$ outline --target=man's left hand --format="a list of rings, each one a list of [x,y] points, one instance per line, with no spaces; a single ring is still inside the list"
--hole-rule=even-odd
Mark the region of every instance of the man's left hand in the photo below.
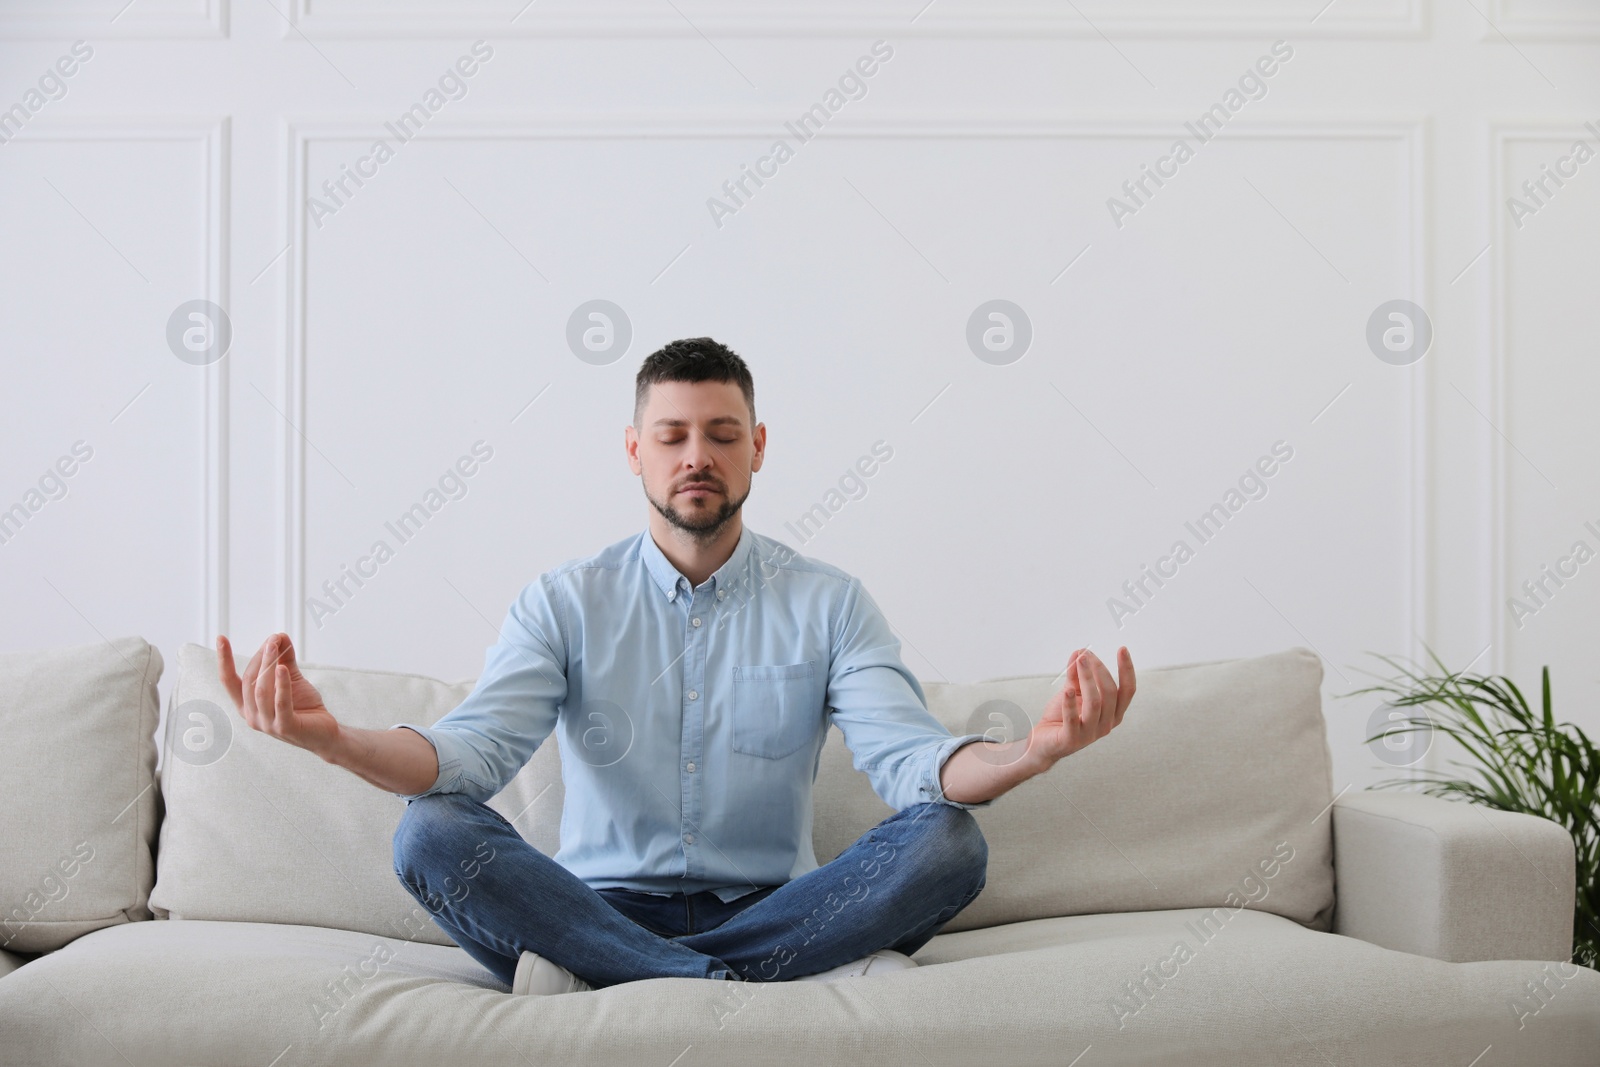
[[[1028,757],[1052,763],[1081,749],[1107,734],[1121,723],[1135,692],[1136,682],[1131,655],[1125,646],[1118,649],[1118,678],[1114,679],[1105,664],[1092,652],[1085,648],[1074,651],[1069,661],[1064,685],[1053,697],[1029,735]]]

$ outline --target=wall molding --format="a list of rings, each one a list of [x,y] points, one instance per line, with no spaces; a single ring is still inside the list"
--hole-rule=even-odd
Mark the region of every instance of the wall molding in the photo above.
[[[216,635],[228,632],[230,624],[230,510],[231,506],[230,357],[226,356],[205,368],[207,413],[207,545],[206,644]],[[231,177],[231,119],[223,117],[207,135],[207,231],[217,237],[207,243],[206,297],[232,313],[230,281],[231,252],[230,229]]]
[[[1433,465],[1431,455],[1434,415],[1432,400],[1436,378],[1433,368],[1438,360],[1425,357],[1408,369],[1407,385],[1410,425],[1407,464],[1409,482],[1407,623],[1410,633],[1408,657],[1421,663],[1425,655],[1424,644],[1433,638],[1431,553],[1430,548],[1434,527],[1431,490]],[[1432,231],[1429,207],[1431,123],[1419,119],[1407,140],[1410,154],[1409,197],[1411,289],[1417,295],[1411,299],[1437,316],[1437,309],[1432,300],[1432,255],[1428,236]],[[1420,778],[1421,767],[1408,769],[1412,778]]]
[[[229,308],[230,225],[229,212],[231,120],[227,118],[114,120],[63,116],[38,129],[25,128],[11,142],[68,141],[162,141],[199,142],[204,157],[204,221],[202,247],[204,292],[197,295]],[[199,617],[208,636],[226,632],[229,620],[230,398],[229,356],[198,370],[202,429],[199,443],[203,460],[201,494],[203,562]]]
[[[281,550],[280,555],[282,627],[301,648],[306,637],[306,449],[301,433],[315,437],[315,429],[306,425],[306,368],[307,218],[303,206],[311,186],[308,148],[317,141],[369,140],[383,125],[386,115],[363,120],[290,120],[284,126],[288,200],[280,240],[292,243],[285,280],[284,364],[281,381],[283,407],[297,429],[280,427]],[[442,128],[425,128],[416,137],[430,141],[682,139],[770,138],[788,116],[774,111],[740,115],[718,114],[664,121],[647,116],[562,115],[458,122]],[[1287,116],[1270,123],[1224,129],[1218,140],[1387,140],[1399,143],[1404,153],[1403,192],[1406,202],[1409,293],[1399,294],[1429,307],[1430,259],[1427,246],[1428,123],[1424,120],[1302,119]],[[855,139],[1166,139],[1181,127],[1186,115],[1108,122],[1056,116],[992,118],[973,115],[950,118],[927,116],[856,118],[836,116],[819,136]],[[1431,359],[1405,369],[1407,526],[1406,577],[1402,608],[1413,657],[1422,655],[1422,641],[1430,634],[1428,540],[1431,535],[1428,448],[1431,437]]]
[[[34,12],[18,11],[0,5],[0,40],[63,39],[84,39],[92,42],[105,39],[170,39],[225,38],[229,35],[228,0],[196,0],[194,13],[186,15],[158,16],[146,14],[137,3],[126,6],[119,0],[106,11],[93,13],[59,11],[42,2]]]
[[[1206,15],[1178,2],[1140,14],[1123,10],[1036,0],[999,0],[965,12],[934,4],[919,15],[914,5],[873,0],[792,5],[790,11],[757,9],[751,4],[721,0],[685,4],[683,12],[650,0],[613,0],[602,13],[551,15],[536,7],[519,14],[522,3],[509,1],[506,12],[474,14],[452,11],[448,5],[404,13],[388,11],[376,4],[364,11],[318,13],[310,0],[294,0],[285,38],[301,30],[312,36],[362,38],[491,36],[495,39],[537,37],[696,37],[702,34],[732,37],[961,37],[1101,39],[1102,34],[1125,38],[1263,37],[1404,38],[1426,35],[1427,7],[1419,0],[1389,0],[1389,14],[1347,17],[1336,4],[1319,13],[1322,2],[1309,2],[1291,17],[1268,8],[1222,7]]]
[[[1600,40],[1600,7],[1591,6],[1585,12],[1550,12],[1543,14],[1527,11],[1532,6],[1525,0],[1488,0],[1487,16],[1492,25],[1484,26],[1480,35],[1481,40],[1498,41],[1502,33],[1510,39],[1534,41]]]
[[[1512,631],[1507,625],[1506,599],[1511,578],[1509,517],[1507,511],[1509,458],[1505,435],[1509,436],[1508,369],[1508,340],[1510,319],[1508,250],[1515,238],[1504,203],[1515,187],[1516,178],[1509,171],[1509,149],[1517,142],[1546,143],[1565,148],[1578,139],[1592,142],[1594,137],[1583,128],[1584,117],[1566,121],[1521,121],[1491,122],[1488,128],[1492,259],[1488,359],[1486,376],[1490,415],[1501,433],[1488,433],[1487,527],[1489,587],[1485,602],[1488,613],[1488,632],[1493,646],[1490,671],[1503,674],[1509,666],[1508,643]]]

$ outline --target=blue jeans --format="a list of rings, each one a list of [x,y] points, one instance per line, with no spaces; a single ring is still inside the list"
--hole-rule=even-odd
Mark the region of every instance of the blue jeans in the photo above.
[[[499,812],[460,793],[440,793],[410,800],[394,835],[394,868],[403,885],[455,942],[509,987],[522,951],[532,951],[564,967],[597,988],[640,979],[669,976],[773,982],[819,972],[887,947],[911,955],[978,895],[985,883],[987,845],[973,816],[964,809],[933,802],[917,804],[887,817],[832,861],[779,886],[764,886],[725,904],[709,891],[665,897],[619,889],[594,889],[526,842]]]

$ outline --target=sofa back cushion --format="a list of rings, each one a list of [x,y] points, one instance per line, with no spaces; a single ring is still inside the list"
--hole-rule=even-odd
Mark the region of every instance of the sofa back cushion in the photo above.
[[[1321,661],[1311,650],[1297,647],[1265,656],[1137,670],[1138,690],[1120,727],[975,812],[989,846],[987,884],[980,896],[944,928],[946,932],[1037,918],[1092,913],[1227,906],[1267,910],[1319,930],[1328,930],[1334,897],[1331,843],[1331,764],[1320,700]],[[965,684],[923,683],[932,713],[955,734],[984,732],[1016,721],[1023,733],[1060,685],[1060,678],[1040,675]],[[819,862],[827,862],[890,812],[853,767],[838,730],[832,730],[822,754],[815,797],[814,843]]]
[[[179,675],[171,695],[160,785],[166,805],[150,909],[163,918],[272,922],[339,928],[442,945],[454,944],[401,884],[393,868],[392,837],[407,802],[303,750],[248,727],[217,678],[215,651],[188,643],[179,652]],[[343,725],[382,730],[402,721],[430,725],[461,702],[473,689],[473,681],[449,683],[418,675],[302,664],[302,669]],[[550,854],[556,850],[562,794],[556,745],[541,745],[534,758],[489,805],[511,820],[531,843]]]
[[[156,750],[153,737],[159,717],[157,686],[164,665],[159,651],[136,636],[80,646],[0,654],[0,739],[10,771],[0,778],[0,808],[6,815],[0,866],[0,949],[31,953],[54,950],[91,930],[152,917],[147,905],[153,878],[152,850],[159,814],[155,784]]]
[[[987,887],[946,931],[1059,915],[1208,906],[1251,906],[1326,930],[1333,903],[1330,826],[1331,774],[1320,703],[1321,664],[1311,651],[1298,648],[1258,658],[1139,670],[1139,692],[1119,729],[975,813],[990,845]],[[151,908],[161,917],[277,922],[334,927],[446,945],[452,943],[393,874],[392,837],[406,802],[333,765],[245,726],[216,679],[215,652],[192,643],[181,648],[166,737],[162,789],[166,804]],[[467,696],[474,682],[448,683],[416,675],[302,665],[342,723],[381,730],[401,721],[431,725]],[[853,767],[839,731],[831,729],[822,754],[815,796],[814,842],[819,862],[831,859],[890,812]],[[932,713],[955,733],[982,732],[996,711],[1002,719],[1036,718],[1055,686],[1043,675],[965,684],[924,683]],[[557,851],[563,798],[557,744],[548,742],[490,804],[546,855]]]

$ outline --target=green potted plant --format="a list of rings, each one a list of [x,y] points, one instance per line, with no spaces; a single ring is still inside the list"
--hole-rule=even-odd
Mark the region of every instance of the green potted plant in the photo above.
[[[1542,709],[1535,713],[1509,677],[1451,672],[1430,648],[1437,673],[1414,671],[1391,658],[1370,652],[1399,672],[1381,682],[1339,696],[1350,697],[1368,693],[1386,693],[1385,719],[1366,741],[1393,744],[1395,738],[1414,733],[1421,737],[1403,739],[1419,760],[1434,732],[1450,736],[1462,746],[1470,761],[1449,760],[1463,775],[1419,770],[1417,778],[1386,779],[1373,788],[1414,788],[1430,795],[1543,817],[1564,826],[1573,838],[1576,852],[1576,891],[1573,962],[1592,968],[1600,966],[1600,777],[1600,751],[1576,724],[1554,722],[1548,665],[1542,669]]]

